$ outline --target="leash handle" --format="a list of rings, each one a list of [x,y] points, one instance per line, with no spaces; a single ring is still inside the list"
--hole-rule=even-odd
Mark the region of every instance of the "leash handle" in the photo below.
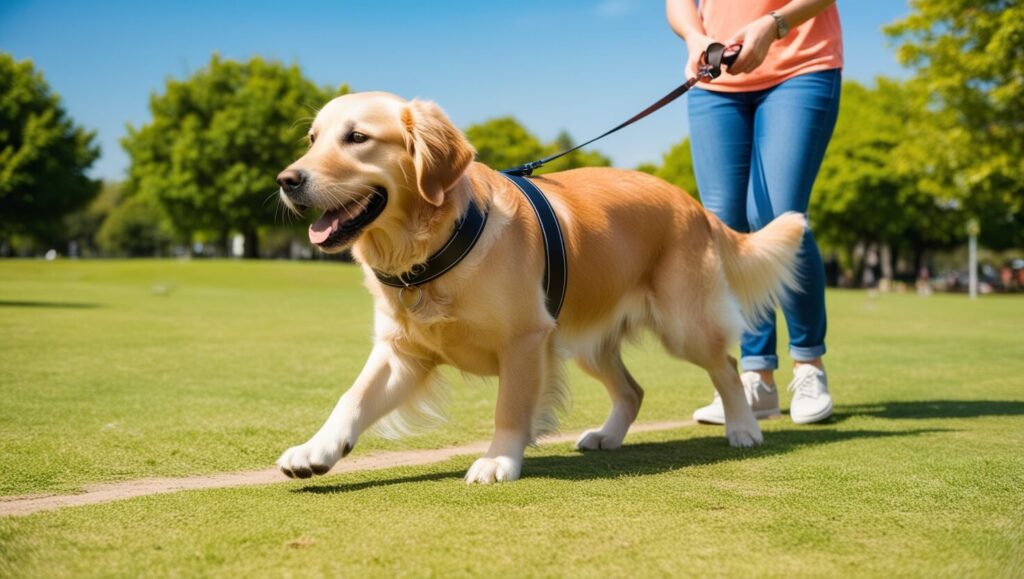
[[[727,46],[717,42],[709,45],[706,50],[702,53],[698,66],[699,76],[703,77],[707,80],[712,80],[718,78],[722,72],[722,66],[732,66],[738,58],[742,49],[742,43],[734,43]]]
[[[708,81],[718,78],[721,74],[723,65],[730,66],[736,61],[742,49],[742,44],[736,43],[727,46],[717,42],[709,45],[701,55],[697,76],[689,79],[684,83],[639,113],[619,125],[604,133],[585,142],[550,156],[508,169],[500,172],[510,175],[523,177],[530,176],[535,169],[584,147],[642,119],[669,104],[681,96],[700,81]]]

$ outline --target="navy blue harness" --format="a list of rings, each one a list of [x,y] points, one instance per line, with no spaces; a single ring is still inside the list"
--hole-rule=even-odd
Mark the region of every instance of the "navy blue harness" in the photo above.
[[[534,183],[525,177],[502,173],[507,178],[521,191],[530,203],[539,222],[544,242],[545,260],[545,270],[543,280],[547,310],[553,318],[557,318],[564,302],[567,285],[567,254],[563,235],[556,214],[547,198]],[[487,212],[480,208],[475,200],[471,200],[466,212],[457,222],[452,236],[442,248],[410,271],[399,275],[390,275],[377,271],[373,272],[382,284],[402,290],[411,289],[422,291],[420,286],[439,277],[457,265],[470,251],[481,236],[487,221]],[[421,292],[417,298],[417,305],[422,296]]]
[[[724,45],[712,42],[701,56],[698,68],[698,74],[625,122],[590,140],[550,156],[502,171],[502,175],[510,180],[528,199],[539,222],[544,242],[545,258],[545,270],[543,280],[547,310],[556,320],[564,303],[567,286],[568,264],[565,241],[556,215],[546,196],[528,177],[538,168],[630,125],[653,113],[678,98],[699,82],[712,80],[720,76],[722,65],[732,65],[737,59],[742,48],[741,44]],[[467,255],[480,237],[487,220],[487,214],[472,199],[466,213],[456,224],[455,231],[445,246],[411,271],[395,276],[375,271],[377,279],[383,284],[400,289],[399,298],[402,301],[402,291],[408,289],[420,290],[414,308],[422,298],[421,285],[439,277],[452,268]]]
[[[530,203],[539,221],[544,242],[545,258],[545,269],[543,279],[547,310],[556,320],[564,303],[567,285],[568,264],[565,240],[555,212],[547,198],[531,180],[523,176],[507,173],[501,173],[507,178],[522,192]]]

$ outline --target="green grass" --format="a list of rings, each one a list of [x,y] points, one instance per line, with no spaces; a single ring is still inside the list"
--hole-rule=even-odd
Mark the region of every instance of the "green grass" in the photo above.
[[[1022,576],[1024,563],[1024,299],[990,296],[972,303],[962,296],[870,296],[860,292],[829,292],[829,370],[837,405],[836,419],[824,425],[798,428],[785,420],[765,422],[766,446],[746,451],[728,448],[717,426],[631,436],[621,452],[579,455],[566,444],[529,450],[521,482],[493,487],[465,487],[460,478],[474,456],[438,465],[353,474],[265,487],[177,493],[0,520],[0,576],[279,575],[498,575],[565,576],[686,575]],[[91,482],[266,467],[287,446],[303,441],[318,427],[369,351],[371,305],[354,267],[334,264],[195,262],[65,262],[0,262],[0,494],[70,491]],[[711,388],[703,374],[648,345],[630,351],[626,361],[648,393],[640,420],[681,419],[710,398]],[[439,447],[489,437],[495,390],[493,381],[464,381],[453,372],[452,422],[435,432],[393,443],[366,437],[356,450]],[[566,429],[598,425],[609,406],[602,388],[574,370],[570,375],[576,403]]]
[[[271,464],[285,448],[305,441],[318,428],[364,363],[371,346],[372,304],[355,266],[325,263],[256,263],[195,261],[10,262],[0,262],[0,430],[0,495],[77,490],[83,483],[261,468]],[[358,450],[432,448],[485,439],[492,434],[496,381],[464,378],[457,372],[448,372],[452,386],[451,422],[435,432],[394,442],[367,436],[360,440]],[[645,411],[642,420],[679,418],[711,394],[709,383],[699,370],[666,359],[654,348],[633,357],[638,376],[660,390],[659,401]],[[564,425],[568,429],[599,425],[608,410],[604,388],[573,369],[577,407]]]

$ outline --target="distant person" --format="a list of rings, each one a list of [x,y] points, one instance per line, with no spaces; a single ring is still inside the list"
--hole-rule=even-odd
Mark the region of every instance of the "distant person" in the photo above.
[[[742,232],[756,231],[787,210],[807,214],[812,187],[837,120],[843,59],[840,20],[833,0],[702,0],[699,5],[693,0],[666,0],[667,17],[674,31],[686,41],[689,53],[687,75],[694,76],[700,55],[712,42],[743,44],[738,60],[713,82],[702,83],[687,95],[693,161],[698,190],[704,206],[732,228]],[[813,233],[806,231],[797,269],[802,292],[786,292],[781,303],[790,335],[790,353],[795,363],[789,390],[793,392],[789,415],[795,424],[823,421],[833,413],[824,365],[826,325],[824,266]],[[767,321],[743,336],[741,344],[742,381],[756,416],[761,418],[781,413],[774,375],[777,366],[775,313]],[[712,403],[693,412],[699,422],[722,424],[725,420],[722,403],[717,393]]]

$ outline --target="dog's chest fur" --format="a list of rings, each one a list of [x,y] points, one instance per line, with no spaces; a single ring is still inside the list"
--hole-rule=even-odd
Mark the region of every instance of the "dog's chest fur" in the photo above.
[[[414,308],[407,308],[390,296],[382,298],[387,301],[391,321],[390,338],[416,351],[418,355],[434,359],[453,366],[465,372],[481,375],[496,375],[498,371],[497,350],[500,344],[491,331],[484,331],[482,325],[466,320],[464,315],[457,318],[450,315],[451,306],[448,300],[438,299],[427,291],[421,304]]]

